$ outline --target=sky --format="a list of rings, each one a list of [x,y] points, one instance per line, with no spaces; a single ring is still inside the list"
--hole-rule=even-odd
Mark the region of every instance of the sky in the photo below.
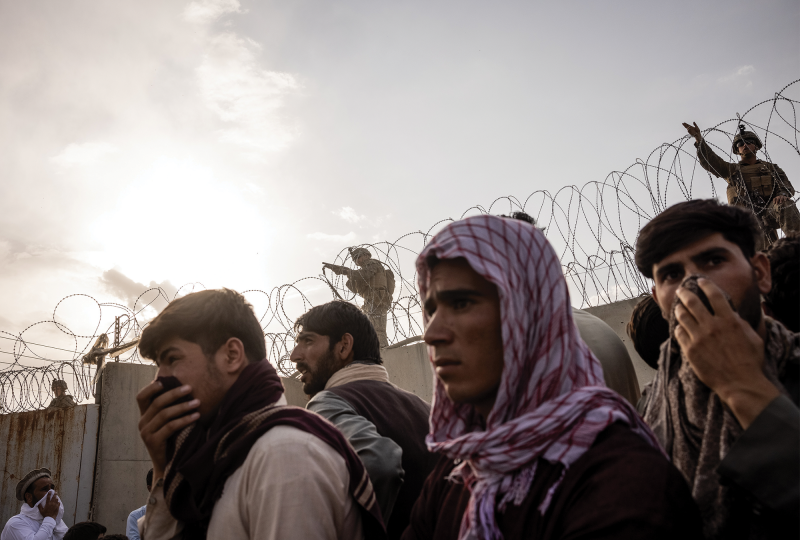
[[[160,285],[172,295],[183,284],[265,290],[320,272],[321,261],[331,261],[346,246],[397,238],[506,195],[524,198],[533,191],[602,180],[612,171],[624,169],[662,143],[683,137],[682,121],[695,121],[704,128],[735,116],[800,76],[800,7],[792,1],[554,2],[319,0],[266,1],[230,0],[107,2],[68,0],[57,2],[0,0],[0,330],[17,334],[38,321],[56,319],[80,336],[97,333],[97,302],[130,306],[145,288]],[[53,325],[39,325],[25,334],[64,345],[76,338],[58,335]],[[800,175],[796,154],[786,153],[782,165],[792,179]]]

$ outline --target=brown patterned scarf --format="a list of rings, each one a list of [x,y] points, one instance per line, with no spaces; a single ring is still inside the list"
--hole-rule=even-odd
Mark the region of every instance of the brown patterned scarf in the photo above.
[[[350,476],[349,491],[362,510],[363,530],[366,538],[385,538],[385,529],[371,482],[361,461],[344,436],[331,424],[320,416],[301,408],[275,405],[283,393],[283,387],[277,374],[269,362],[265,360],[249,364],[226,394],[215,417],[205,426],[194,423],[173,436],[168,443],[164,488],[165,499],[173,517],[183,522],[185,526],[183,535],[184,539],[204,539],[215,503],[220,498],[226,480],[245,460],[253,444],[271,428],[280,425],[293,427],[316,436],[337,451],[344,459]]]
[[[645,420],[651,427],[675,465],[685,477],[703,516],[705,537],[711,539],[733,538],[764,539],[764,534],[751,520],[752,513],[751,504],[742,492],[720,483],[717,467],[743,431],[737,419],[712,390],[699,380],[688,362],[684,361],[674,333],[677,325],[673,312],[678,302],[677,295],[670,321],[670,339],[662,345],[658,368],[644,415]],[[800,354],[794,348],[794,335],[778,323],[766,318],[767,336],[765,342],[765,358],[763,370],[766,376],[784,394],[789,396],[781,381],[790,356]],[[697,283],[698,276],[690,276],[680,285],[695,293],[712,313],[710,302]]]

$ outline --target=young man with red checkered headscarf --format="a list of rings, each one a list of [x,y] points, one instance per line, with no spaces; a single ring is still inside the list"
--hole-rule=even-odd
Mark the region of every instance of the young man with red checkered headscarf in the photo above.
[[[702,538],[700,515],[683,478],[664,455],[655,438],[628,402],[604,386],[601,365],[579,336],[572,317],[567,286],[557,256],[541,232],[525,222],[493,216],[479,216],[452,223],[435,236],[417,259],[418,283],[424,305],[425,335],[436,376],[427,445],[441,456],[413,510],[410,525],[402,538],[443,540],[536,538],[542,540],[561,538]]]

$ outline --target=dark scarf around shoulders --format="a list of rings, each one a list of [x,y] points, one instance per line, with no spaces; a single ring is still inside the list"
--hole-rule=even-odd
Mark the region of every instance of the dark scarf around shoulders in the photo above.
[[[301,408],[276,405],[284,391],[279,377],[270,363],[265,360],[248,364],[223,399],[215,416],[206,427],[197,422],[181,430],[168,441],[164,489],[165,500],[173,517],[185,524],[183,538],[188,539],[204,539],[214,506],[220,497],[227,478],[243,464],[251,448],[261,436],[275,426],[290,426],[318,437],[343,457],[349,473],[349,493],[361,507],[365,537],[369,539],[385,537],[385,528],[370,480],[361,461],[344,436],[331,424],[320,416]]]

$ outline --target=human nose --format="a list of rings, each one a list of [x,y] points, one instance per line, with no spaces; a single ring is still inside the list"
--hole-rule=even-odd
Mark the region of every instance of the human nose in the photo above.
[[[446,318],[440,311],[436,311],[430,318],[423,334],[423,339],[427,345],[434,345],[452,340],[452,334],[447,323]]]
[[[298,350],[300,348],[297,346],[295,346],[291,353],[289,358],[291,362],[296,363],[300,360],[301,360],[301,356]]]
[[[172,368],[166,365],[160,365],[157,372],[157,377],[167,377],[172,375]]]

